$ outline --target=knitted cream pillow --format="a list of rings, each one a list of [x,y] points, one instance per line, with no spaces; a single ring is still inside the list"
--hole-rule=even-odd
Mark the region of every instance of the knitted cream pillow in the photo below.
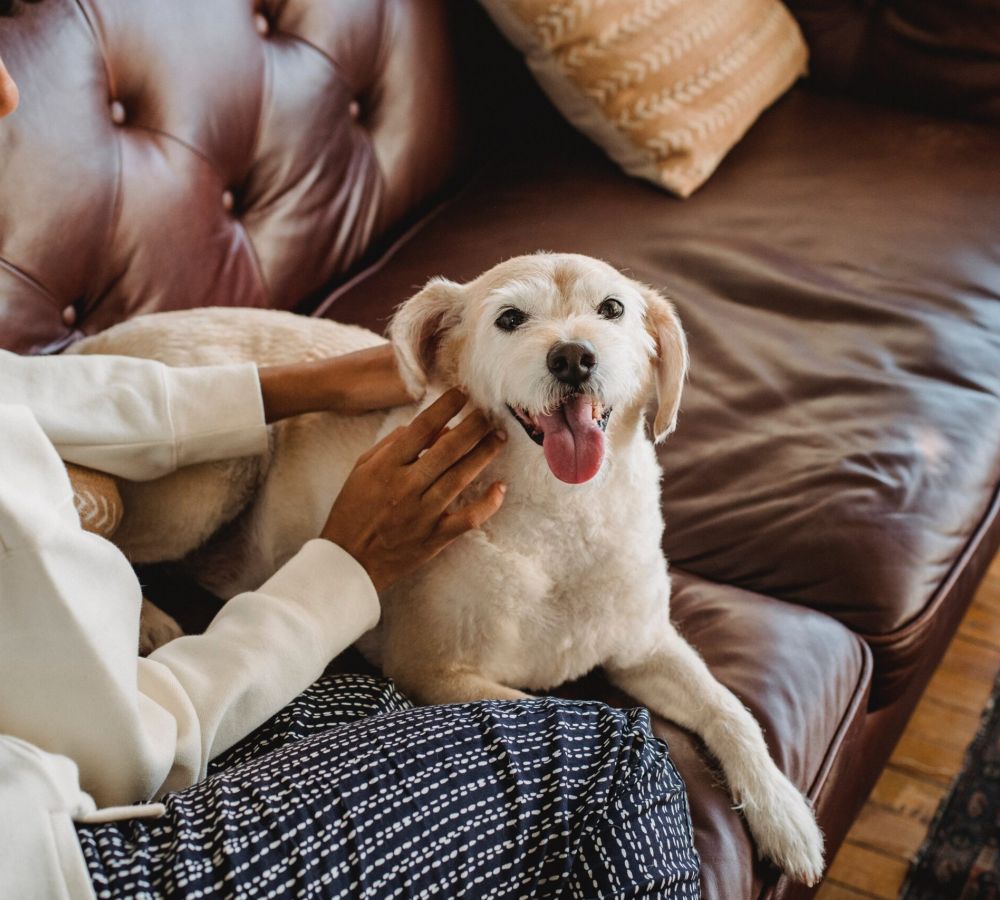
[[[807,48],[795,21],[779,0],[481,0],[494,22],[523,54],[542,88],[570,122],[602,147],[625,170],[686,198],[700,186],[758,116],[806,72]]]
[[[83,529],[97,534],[109,540],[120,525],[123,513],[123,502],[115,480],[107,474],[72,464],[67,464],[66,468],[74,494],[74,501]]]

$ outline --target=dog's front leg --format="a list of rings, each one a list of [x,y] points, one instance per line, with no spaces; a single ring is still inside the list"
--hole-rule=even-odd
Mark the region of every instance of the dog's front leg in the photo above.
[[[655,712],[698,734],[719,762],[736,803],[742,809],[761,855],[769,857],[791,876],[813,886],[823,873],[823,838],[808,802],[773,762],[758,723],[738,699],[713,676],[697,652],[668,623],[659,636],[655,650],[641,658],[615,661],[606,667],[610,680]]]

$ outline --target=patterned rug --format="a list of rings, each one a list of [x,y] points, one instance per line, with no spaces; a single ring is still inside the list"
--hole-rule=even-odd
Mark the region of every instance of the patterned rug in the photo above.
[[[963,768],[938,811],[900,895],[901,900],[998,900],[1000,896],[1000,698],[1000,676],[994,684],[992,696],[985,709],[979,731],[967,751]]]

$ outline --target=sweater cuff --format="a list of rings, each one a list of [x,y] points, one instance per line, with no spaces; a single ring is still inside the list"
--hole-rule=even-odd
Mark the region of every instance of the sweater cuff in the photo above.
[[[202,462],[262,454],[267,450],[267,431],[258,371],[254,363],[185,368],[165,368],[165,380],[169,413],[174,433],[177,466],[181,467]]]
[[[309,541],[260,588],[258,593],[278,596],[303,608],[310,616],[322,634],[324,644],[328,649],[327,662],[362,635],[377,625],[381,612],[378,595],[366,571],[357,560],[339,546],[325,539],[319,538]]]

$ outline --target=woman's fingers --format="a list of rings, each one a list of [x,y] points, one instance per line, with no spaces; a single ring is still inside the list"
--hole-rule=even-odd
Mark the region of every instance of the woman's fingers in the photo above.
[[[501,507],[505,487],[495,483],[482,496],[450,514],[444,512],[496,457],[507,436],[492,432],[484,414],[476,411],[451,430],[446,424],[459,413],[467,401],[461,391],[453,390],[443,395],[408,426],[397,429],[360,457],[332,507],[321,535],[342,547],[363,566],[380,591],[426,562],[462,534],[481,525]]]
[[[430,446],[450,420],[460,412],[467,402],[466,396],[459,389],[451,389],[445,393],[412,421],[386,451],[389,459],[396,464],[406,464],[414,462],[426,448]]]
[[[501,432],[495,432],[475,446],[429,485],[423,497],[430,513],[436,516],[443,512],[476,477],[495,459],[506,440],[506,435]]]
[[[435,531],[434,537],[443,547],[449,544],[466,532],[480,527],[500,509],[506,492],[506,485],[498,482],[492,485],[482,497],[454,512],[442,516]]]
[[[447,433],[439,437],[414,465],[414,469],[421,477],[425,488],[430,487],[438,477],[447,471],[483,441],[493,429],[483,412],[475,411]]]
[[[404,426],[399,426],[392,431],[358,457],[355,463],[356,466],[368,461],[384,448],[392,444],[400,438],[404,430]]]

